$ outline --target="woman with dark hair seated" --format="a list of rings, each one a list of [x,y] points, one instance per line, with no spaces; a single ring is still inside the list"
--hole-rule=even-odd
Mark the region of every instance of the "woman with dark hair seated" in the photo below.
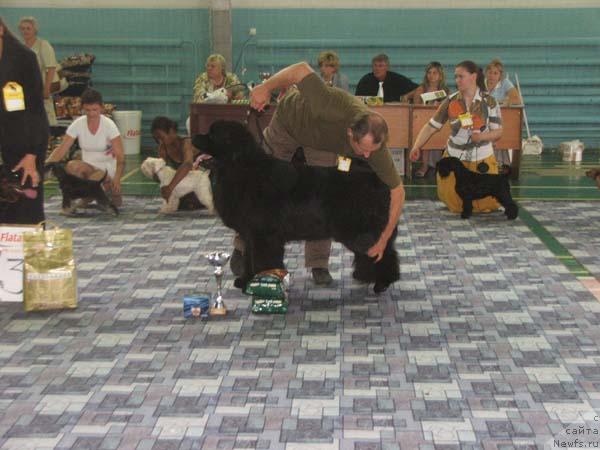
[[[66,166],[67,173],[84,179],[101,180],[107,175],[103,185],[107,193],[111,194],[113,203],[117,206],[122,205],[121,188],[121,178],[123,173],[125,160],[122,142],[119,130],[114,122],[103,114],[103,101],[100,93],[92,89],[86,89],[81,96],[81,103],[84,115],[74,120],[66,130],[66,134],[60,146],[56,148],[48,158],[47,163],[56,162],[62,160],[77,138],[82,154],[82,160],[70,160]],[[63,211],[65,215],[72,211]]]
[[[464,61],[455,66],[455,79],[458,91],[444,100],[433,117],[420,131],[410,153],[411,162],[418,161],[422,148],[431,137],[441,129],[445,122],[449,122],[451,130],[444,156],[458,157],[469,171],[480,173],[498,174],[498,166],[494,155],[492,143],[500,139],[502,135],[501,114],[498,102],[486,93],[483,71],[473,61]],[[462,200],[455,191],[456,180],[452,172],[447,178],[437,177],[437,186],[438,196],[452,212],[462,213]],[[488,212],[499,208],[499,204],[492,196],[473,201],[473,210],[477,212]]]
[[[436,99],[425,102],[422,97],[422,94],[431,92],[444,91],[446,95],[451,93],[446,83],[446,77],[442,64],[436,61],[432,61],[426,66],[423,79],[419,87],[408,94],[404,97],[404,101],[411,102],[415,104],[420,104],[439,105],[443,99],[437,100]],[[415,173],[415,177],[422,178],[427,174],[430,167],[434,169],[436,164],[441,158],[442,150],[429,150],[422,151],[421,160],[421,165]]]
[[[178,135],[177,130],[178,126],[176,122],[164,116],[156,116],[151,125],[151,132],[154,139],[159,145],[158,150],[159,157],[163,159],[167,165],[176,170],[175,175],[169,185],[161,187],[161,197],[167,201],[170,197],[172,192],[175,188],[186,176],[193,168],[194,161],[200,151],[191,144],[191,139],[187,137],[182,137]],[[198,200],[194,201],[195,195],[192,193],[185,196],[180,205],[180,209],[196,209],[201,206]]]

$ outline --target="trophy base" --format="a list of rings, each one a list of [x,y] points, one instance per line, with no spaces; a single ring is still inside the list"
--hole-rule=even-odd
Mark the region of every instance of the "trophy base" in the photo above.
[[[224,307],[219,308],[211,307],[209,311],[209,314],[212,316],[223,316],[227,314],[227,309]]]

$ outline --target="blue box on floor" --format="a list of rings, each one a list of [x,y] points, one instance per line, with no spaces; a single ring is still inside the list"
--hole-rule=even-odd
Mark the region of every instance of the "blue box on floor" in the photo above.
[[[209,317],[208,313],[210,304],[210,297],[203,295],[189,295],[183,297],[183,308],[184,318],[207,318]]]

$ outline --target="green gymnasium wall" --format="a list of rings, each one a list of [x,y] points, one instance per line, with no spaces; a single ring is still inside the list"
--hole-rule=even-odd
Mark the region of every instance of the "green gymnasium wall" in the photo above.
[[[178,121],[182,130],[188,113],[194,79],[198,72],[203,71],[204,62],[209,53],[209,13],[207,9],[106,9],[22,8],[3,8],[0,12],[14,32],[18,35],[17,24],[21,16],[35,16],[40,26],[39,36],[49,41],[54,47],[59,61],[66,56],[79,53],[92,53],[97,57],[93,66],[93,86],[102,92],[105,102],[114,103],[121,110],[143,110],[143,146],[154,145],[149,132],[150,123],[156,115],[166,115]]]
[[[362,75],[370,71],[370,59],[375,53],[385,52],[391,57],[392,68],[418,82],[422,77],[424,66],[431,60],[441,61],[451,79],[454,64],[466,58],[483,65],[496,56],[503,60],[513,82],[515,71],[519,74],[532,132],[541,136],[547,146],[556,146],[561,141],[579,138],[589,147],[600,147],[600,8],[526,9],[294,9],[232,8],[233,64],[239,61],[237,72],[244,81],[257,81],[259,72],[273,72],[288,64],[301,60],[315,61],[320,50],[333,49],[341,55],[343,71],[354,85]],[[97,56],[94,68],[94,85],[105,94],[106,101],[113,102],[121,109],[142,109],[144,113],[144,130],[155,115],[165,114],[179,120],[181,127],[187,114],[195,74],[203,70],[204,60],[210,52],[210,13],[208,8],[188,9],[115,9],[17,8],[11,7],[0,12],[16,32],[18,17],[34,14],[40,22],[40,36],[49,40],[55,47],[59,58],[73,53],[90,52]],[[257,28],[257,35],[249,39],[248,28]],[[144,144],[150,144],[149,135],[145,133]]]
[[[453,65],[465,59],[471,59],[483,66],[496,56],[503,61],[513,83],[515,71],[519,76],[532,131],[542,137],[546,145],[557,146],[559,142],[579,138],[589,147],[600,147],[600,8],[571,9],[463,9],[455,10],[423,9],[389,10],[312,9],[278,10],[237,9],[233,11],[234,55],[238,55],[251,27],[257,29],[257,36],[249,41],[243,58],[247,66],[246,80],[257,80],[257,72],[271,72],[287,64],[300,60],[310,61],[315,67],[318,53],[325,49],[332,49],[340,55],[343,72],[349,77],[352,89],[362,75],[370,71],[370,58],[381,51],[391,57],[392,69],[418,82],[422,79],[424,67],[432,60],[441,61],[452,84]]]

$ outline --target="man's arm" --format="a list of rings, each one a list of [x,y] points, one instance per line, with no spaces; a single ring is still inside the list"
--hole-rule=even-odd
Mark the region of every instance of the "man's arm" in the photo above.
[[[56,67],[50,67],[48,68],[47,69],[46,74],[44,82],[44,97],[45,99],[50,98],[51,94],[51,87],[56,71]]]
[[[400,84],[402,91],[401,95],[405,95],[413,91],[419,87],[419,84],[418,84],[414,82],[406,76],[400,75],[401,79],[400,80]]]
[[[298,83],[308,75],[314,72],[308,63],[304,62],[300,62],[287,67],[283,69],[264,82],[253,89],[250,94],[250,101],[251,107],[260,111],[264,110],[265,105],[269,103],[272,91],[279,89],[283,89]]]
[[[384,251],[388,241],[396,228],[402,211],[405,199],[405,192],[402,182],[398,186],[390,190],[390,198],[389,217],[388,222],[376,244],[367,251],[368,256],[376,258],[376,263],[383,257]]]
[[[355,95],[358,96],[365,96],[369,95],[368,88],[368,74],[361,78],[357,84],[355,91]]]
[[[44,86],[44,91],[43,91],[45,99],[50,98],[51,92],[51,85],[53,81],[56,70],[57,63],[55,53],[53,47],[46,41],[42,40],[42,43],[40,49],[41,59],[46,70],[45,71],[43,82]]]

